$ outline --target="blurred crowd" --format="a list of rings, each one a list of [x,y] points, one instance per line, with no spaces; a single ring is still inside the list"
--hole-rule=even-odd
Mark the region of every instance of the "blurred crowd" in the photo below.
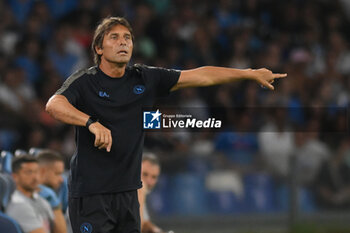
[[[241,187],[221,171],[227,171],[237,177],[259,172],[271,175],[278,184],[285,184],[291,171],[290,161],[295,159],[296,178],[300,184],[313,190],[320,205],[329,208],[347,208],[350,203],[350,142],[347,126],[347,108],[350,102],[350,78],[349,21],[350,3],[345,0],[222,0],[216,1],[174,0],[6,0],[0,2],[0,149],[12,151],[19,148],[26,150],[32,147],[53,149],[63,154],[68,167],[69,158],[74,152],[74,128],[55,121],[45,111],[46,102],[72,72],[92,65],[90,45],[95,27],[105,16],[124,16],[129,20],[134,30],[135,40],[132,62],[183,70],[208,65],[224,66],[244,69],[265,67],[277,73],[288,73],[288,78],[274,82],[275,91],[271,92],[252,82],[240,82],[221,86],[177,91],[165,100],[160,100],[158,106],[174,106],[178,108],[196,108],[194,115],[204,119],[218,113],[230,123],[223,132],[163,132],[146,134],[145,148],[159,153],[164,173],[190,172],[204,173],[210,177],[208,186],[218,190],[221,183],[224,188],[234,183],[233,188],[238,194]],[[269,107],[276,108],[269,114],[263,114],[260,110]],[[248,108],[238,111],[234,108],[243,106]],[[215,111],[213,106],[221,110]]]

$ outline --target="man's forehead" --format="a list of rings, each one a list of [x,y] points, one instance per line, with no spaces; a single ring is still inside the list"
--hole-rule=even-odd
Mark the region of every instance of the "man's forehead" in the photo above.
[[[51,161],[41,161],[39,164],[43,166],[57,166],[57,165],[59,166],[64,165],[64,161],[58,160],[55,160]]]
[[[114,26],[113,26],[109,32],[106,34],[111,34],[115,33],[119,34],[123,33],[121,34],[130,34],[131,36],[131,33],[128,28],[123,25],[119,24],[118,24]]]
[[[52,162],[51,164],[48,164],[52,166],[50,167],[56,168],[60,168],[64,167],[64,162],[62,161],[56,161]]]
[[[38,167],[38,163],[36,162],[30,162],[26,163],[22,163],[21,166],[22,170],[23,168],[27,169],[34,168]]]
[[[155,166],[159,167],[159,165],[151,162],[147,160],[142,161],[142,164],[146,164],[151,166]]]
[[[143,163],[142,170],[145,172],[150,172],[155,173],[153,172],[160,173],[160,169],[159,165],[151,163],[148,161],[144,161]]]

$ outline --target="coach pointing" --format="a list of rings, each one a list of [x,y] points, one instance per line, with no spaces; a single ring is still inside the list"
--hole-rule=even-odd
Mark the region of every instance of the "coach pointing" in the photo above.
[[[144,140],[144,133],[140,124],[142,117],[142,107],[151,107],[157,97],[165,96],[171,91],[187,87],[196,87],[223,84],[245,79],[250,79],[265,87],[273,90],[273,79],[286,77],[286,74],[275,74],[266,69],[248,69],[244,70],[209,66],[195,69],[182,71],[138,65],[128,66],[133,50],[133,33],[129,24],[124,18],[110,17],[103,20],[95,32],[92,44],[92,49],[96,66],[73,73],[47,103],[46,110],[56,119],[76,126],[76,142],[77,148],[71,162],[71,169],[69,183],[69,209],[72,226],[74,233],[86,232],[119,233],[140,233],[139,203],[137,197],[137,191],[142,185],[140,178],[142,149]]]

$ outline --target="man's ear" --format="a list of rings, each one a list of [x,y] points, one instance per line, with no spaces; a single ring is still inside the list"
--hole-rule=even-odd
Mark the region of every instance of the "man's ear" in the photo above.
[[[103,53],[103,48],[98,46],[95,46],[95,50],[98,55],[102,55]]]

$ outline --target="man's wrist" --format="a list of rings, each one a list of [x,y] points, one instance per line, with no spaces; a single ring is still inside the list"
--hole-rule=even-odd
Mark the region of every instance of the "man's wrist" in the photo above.
[[[248,69],[243,70],[245,71],[245,76],[244,74],[245,79],[254,80],[258,79],[257,78],[255,70],[256,72],[256,70],[250,68]]]
[[[90,125],[96,122],[98,122],[98,119],[92,116],[90,116],[87,121],[85,125],[87,129],[88,128],[89,128]]]

